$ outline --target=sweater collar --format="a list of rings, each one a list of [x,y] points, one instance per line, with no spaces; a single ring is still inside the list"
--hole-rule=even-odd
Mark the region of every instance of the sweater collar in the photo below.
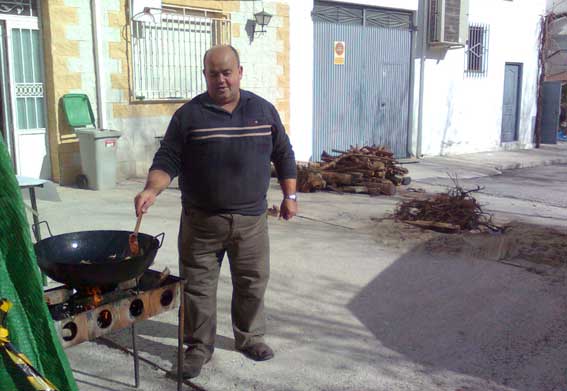
[[[228,112],[214,102],[207,92],[204,92],[201,96],[200,102],[204,106],[208,108],[223,112]],[[251,94],[247,91],[240,89],[240,98],[238,104],[233,112],[238,110],[251,99]]]

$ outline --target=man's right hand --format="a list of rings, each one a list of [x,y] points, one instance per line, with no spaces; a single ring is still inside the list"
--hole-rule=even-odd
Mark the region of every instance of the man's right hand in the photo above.
[[[147,213],[148,209],[152,206],[156,199],[158,195],[152,189],[147,189],[137,194],[134,200],[136,215],[137,216],[141,215],[139,214]]]
[[[167,172],[157,169],[149,172],[144,190],[137,195],[134,200],[136,215],[137,216],[144,213],[147,213],[148,209],[152,206],[159,194],[168,187],[172,179]]]

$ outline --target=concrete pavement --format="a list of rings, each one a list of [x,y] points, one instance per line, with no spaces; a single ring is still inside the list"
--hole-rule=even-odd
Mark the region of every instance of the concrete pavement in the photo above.
[[[413,164],[405,165],[411,172],[412,179],[417,180],[435,177],[447,177],[447,172],[455,173],[461,179],[497,175],[503,171],[522,168],[528,168],[567,163],[567,143],[561,142],[555,145],[543,145],[538,149],[534,149],[477,153],[449,156],[426,157]]]
[[[266,299],[269,333],[267,339],[277,353],[275,359],[262,363],[252,362],[233,350],[230,311],[231,283],[227,265],[223,265],[219,286],[217,347],[213,359],[187,390],[375,391],[418,390],[499,390],[546,391],[567,389],[563,363],[567,357],[567,325],[564,317],[567,301],[563,269],[555,269],[547,275],[535,274],[523,269],[471,255],[430,250],[445,239],[443,235],[419,230],[382,218],[393,211],[400,198],[314,193],[300,195],[300,213],[315,220],[295,219],[289,222],[270,218],[271,254],[271,278]],[[39,209],[42,217],[49,221],[54,233],[96,229],[132,229],[135,223],[132,200],[143,185],[143,180],[131,180],[119,184],[115,190],[98,192],[65,187],[53,187],[61,201],[47,201],[47,191],[40,196]],[[561,144],[536,150],[477,154],[446,158],[429,158],[407,166],[416,186],[426,186],[433,178],[447,178],[447,172],[456,172],[462,179],[496,174],[519,165],[538,165],[567,162],[567,146]],[[66,350],[81,390],[131,390],[133,370],[130,356],[102,340],[83,344]],[[164,375],[174,364],[176,336],[176,314],[171,312],[141,323],[138,347],[143,358],[141,390],[173,390],[176,384]],[[173,188],[165,191],[143,220],[141,231],[152,234],[166,232],[166,239],[156,258],[155,269],[167,267],[177,273],[176,237],[179,218],[179,191]],[[130,348],[131,342],[127,330],[110,336],[112,342]],[[268,195],[269,204],[279,204],[281,197],[274,181]],[[498,207],[511,213],[515,210],[503,201]],[[345,227],[332,226],[321,222],[337,223]]]
[[[475,195],[487,212],[493,213],[500,222],[507,222],[511,220],[519,220],[546,225],[563,226],[567,225],[567,205],[564,195],[567,190],[562,175],[565,171],[564,167],[567,162],[567,143],[561,142],[556,145],[544,145],[539,149],[512,151],[478,153],[444,157],[431,157],[420,160],[419,163],[406,165],[414,182],[409,186],[432,192],[444,191],[449,186],[453,185],[453,178],[457,179],[460,186],[470,190],[479,185],[485,189]]]

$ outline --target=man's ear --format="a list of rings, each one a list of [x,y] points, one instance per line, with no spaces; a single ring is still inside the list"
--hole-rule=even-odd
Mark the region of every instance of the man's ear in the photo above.
[[[243,68],[241,64],[239,67],[239,78],[242,79],[243,73]]]

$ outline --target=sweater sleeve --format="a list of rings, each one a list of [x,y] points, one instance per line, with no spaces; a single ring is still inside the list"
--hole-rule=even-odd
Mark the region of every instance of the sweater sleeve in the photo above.
[[[278,113],[273,104],[271,107],[271,113],[274,123],[274,127],[272,135],[273,151],[271,157],[272,162],[274,163],[279,180],[288,179],[295,179],[297,176],[297,170],[294,152],[288,136],[285,131],[285,129]]]
[[[178,175],[181,169],[181,161],[183,140],[181,134],[180,123],[177,115],[174,115],[171,120],[165,134],[164,138],[160,143],[160,147],[154,157],[150,171],[158,169],[167,172],[172,179]]]

